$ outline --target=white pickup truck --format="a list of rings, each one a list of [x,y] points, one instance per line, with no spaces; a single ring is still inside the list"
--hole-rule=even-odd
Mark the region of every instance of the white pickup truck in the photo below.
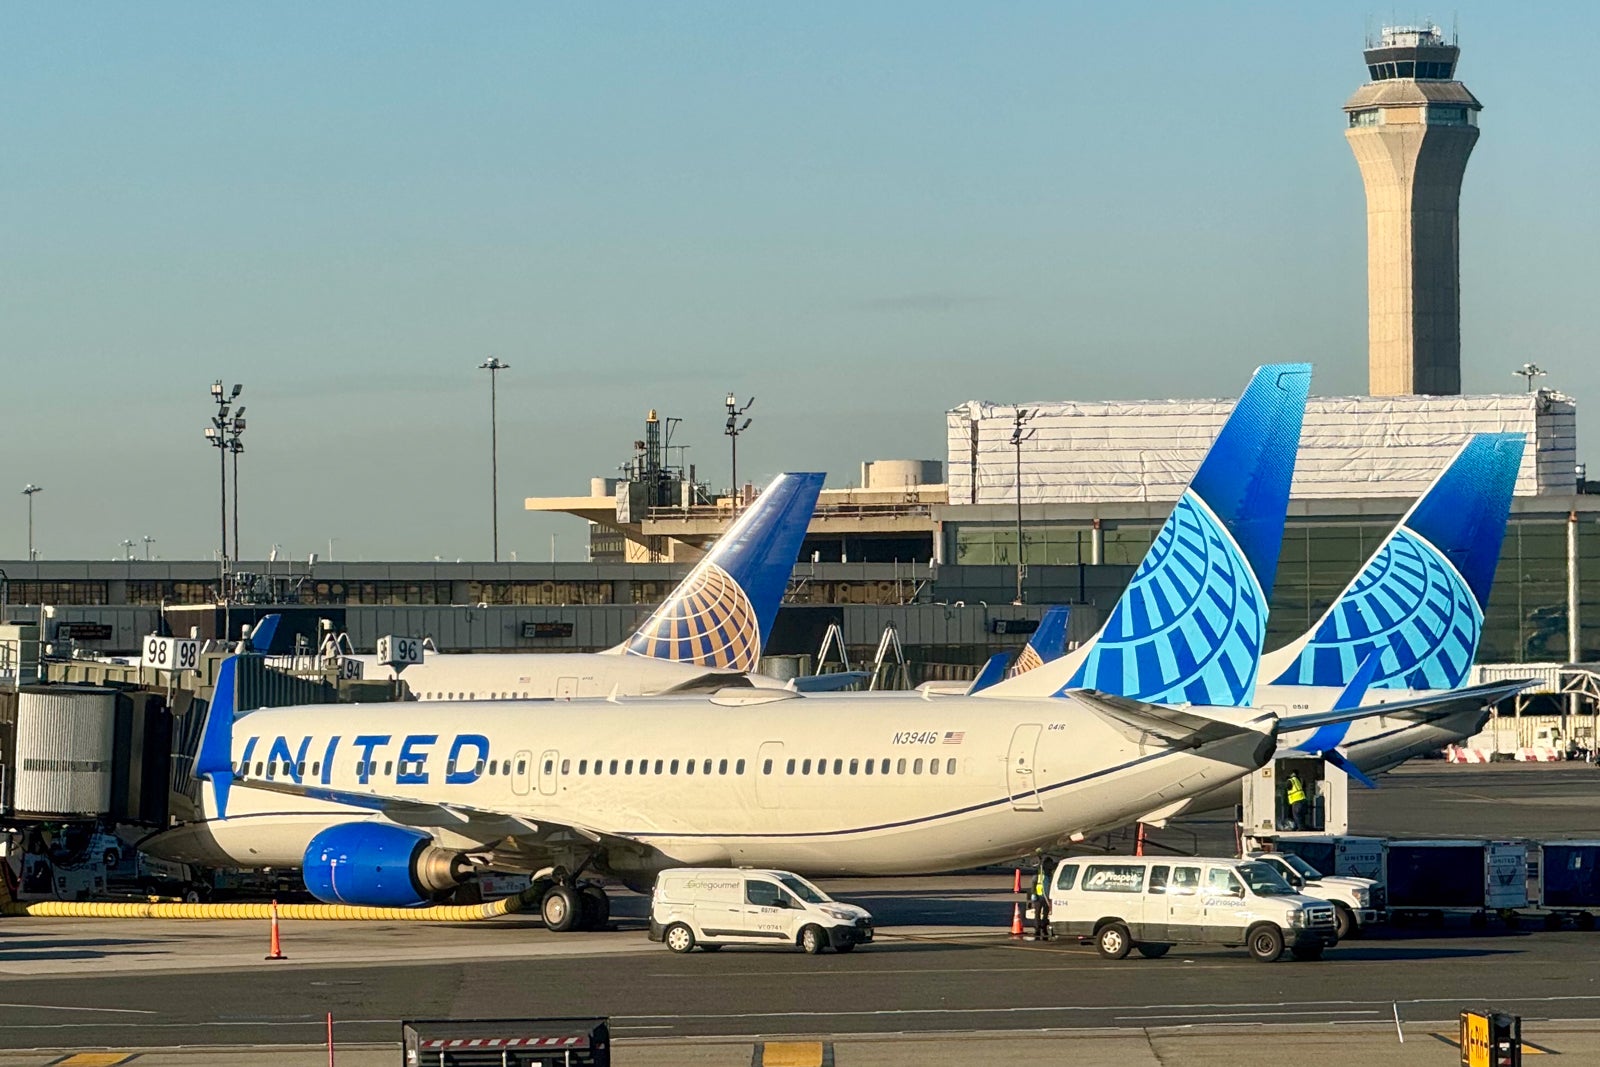
[[[1329,902],[1334,906],[1338,936],[1341,941],[1356,937],[1369,926],[1386,922],[1386,893],[1383,884],[1372,879],[1349,876],[1325,876],[1305,860],[1290,853],[1256,852],[1249,855],[1249,859],[1271,863],[1299,893]]]

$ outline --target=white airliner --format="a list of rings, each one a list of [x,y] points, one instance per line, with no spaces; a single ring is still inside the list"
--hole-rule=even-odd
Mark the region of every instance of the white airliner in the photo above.
[[[866,694],[819,697],[745,689],[639,699],[234,709],[232,660],[222,668],[197,762],[208,819],[162,832],[141,845],[156,856],[207,865],[301,866],[309,888],[325,901],[414,905],[457,882],[473,865],[551,873],[543,916],[557,930],[594,917],[604,902],[577,881],[587,871],[610,873],[640,886],[665,866],[723,863],[778,867],[814,874],[942,871],[1023,854],[1217,789],[1270,759],[1277,729],[1313,730],[1378,713],[1351,707],[1366,686],[1362,678],[1332,711],[1281,719],[1270,710],[1244,710],[1254,695],[1268,592],[1258,577],[1276,557],[1309,371],[1295,365],[1259,370],[1088,659],[1061,658],[975,695],[900,697]],[[1142,648],[1173,666],[1162,701],[1112,696],[1101,690],[1146,660]],[[1025,678],[1044,684],[1044,696],[989,696]],[[1184,593],[1160,598],[1171,619],[1137,603],[1161,584]],[[1184,635],[1181,653],[1150,645],[1175,632]],[[1481,700],[1486,690],[1454,694],[1451,700]],[[1383,713],[1402,716],[1418,710],[1398,703]]]

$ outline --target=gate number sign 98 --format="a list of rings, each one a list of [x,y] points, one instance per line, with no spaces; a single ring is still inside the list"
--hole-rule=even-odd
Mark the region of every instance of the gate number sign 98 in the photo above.
[[[146,638],[141,665],[159,670],[182,671],[193,671],[198,669],[199,645],[198,641],[166,637],[153,636]]]

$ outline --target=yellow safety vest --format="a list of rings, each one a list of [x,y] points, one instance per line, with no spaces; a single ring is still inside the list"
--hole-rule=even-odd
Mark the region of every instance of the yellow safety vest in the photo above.
[[[1307,797],[1304,787],[1298,774],[1292,774],[1289,779],[1287,795],[1287,800],[1291,805],[1296,803],[1305,801]]]
[[[1046,879],[1044,867],[1041,865],[1036,876],[1035,887],[1034,892],[1036,896],[1044,896],[1046,892]]]

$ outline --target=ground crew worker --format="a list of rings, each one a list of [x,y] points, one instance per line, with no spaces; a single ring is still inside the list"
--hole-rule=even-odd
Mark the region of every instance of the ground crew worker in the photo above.
[[[1302,831],[1311,829],[1308,816],[1308,797],[1303,781],[1297,771],[1292,771],[1287,781],[1286,798],[1290,811],[1293,828]]]
[[[1033,888],[1033,913],[1036,929],[1036,940],[1047,940],[1049,936],[1049,917],[1048,888],[1049,874],[1047,857],[1040,856],[1039,863]]]

